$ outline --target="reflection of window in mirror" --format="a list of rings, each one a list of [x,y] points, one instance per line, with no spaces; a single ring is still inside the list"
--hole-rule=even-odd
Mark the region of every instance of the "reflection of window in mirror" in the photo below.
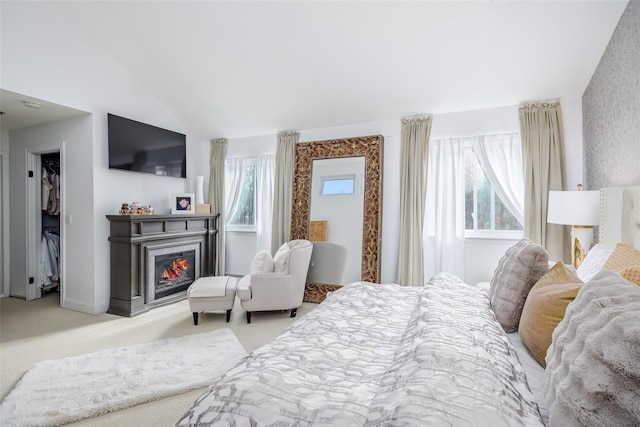
[[[323,196],[331,195],[335,195],[354,194],[355,186],[355,174],[350,176],[334,176],[322,177],[322,181],[321,194]]]

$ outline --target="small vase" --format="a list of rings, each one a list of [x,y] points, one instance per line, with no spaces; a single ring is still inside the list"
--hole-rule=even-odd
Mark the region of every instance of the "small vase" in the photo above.
[[[204,177],[202,176],[196,176],[196,183],[195,200],[197,204],[202,204],[204,203],[203,190]]]

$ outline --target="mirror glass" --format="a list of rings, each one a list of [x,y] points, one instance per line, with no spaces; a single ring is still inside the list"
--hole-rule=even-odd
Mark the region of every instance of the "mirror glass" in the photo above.
[[[343,245],[347,250],[347,258],[342,278],[334,284],[345,284],[361,280],[362,240],[364,195],[364,172],[365,158],[361,156],[342,158],[313,160],[312,165],[311,196],[310,209],[310,222],[319,221],[326,221],[326,234],[323,241]],[[312,234],[310,240],[316,240]]]

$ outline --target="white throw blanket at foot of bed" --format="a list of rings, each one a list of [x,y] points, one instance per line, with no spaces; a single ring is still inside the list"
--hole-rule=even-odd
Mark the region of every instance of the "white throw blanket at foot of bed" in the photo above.
[[[441,274],[432,279],[423,289],[363,283],[350,284],[331,294],[326,301],[271,342],[255,351],[242,362],[213,383],[209,391],[202,395],[175,426],[244,425],[309,425],[372,426],[376,425],[457,426],[539,426],[543,424],[516,354],[490,308],[486,294],[478,288],[464,284],[456,276]]]

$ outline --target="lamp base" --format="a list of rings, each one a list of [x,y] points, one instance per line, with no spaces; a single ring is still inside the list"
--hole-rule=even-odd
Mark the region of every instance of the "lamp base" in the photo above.
[[[582,263],[588,252],[593,246],[593,226],[573,226],[571,232],[572,243],[571,258],[572,265],[577,269]]]

